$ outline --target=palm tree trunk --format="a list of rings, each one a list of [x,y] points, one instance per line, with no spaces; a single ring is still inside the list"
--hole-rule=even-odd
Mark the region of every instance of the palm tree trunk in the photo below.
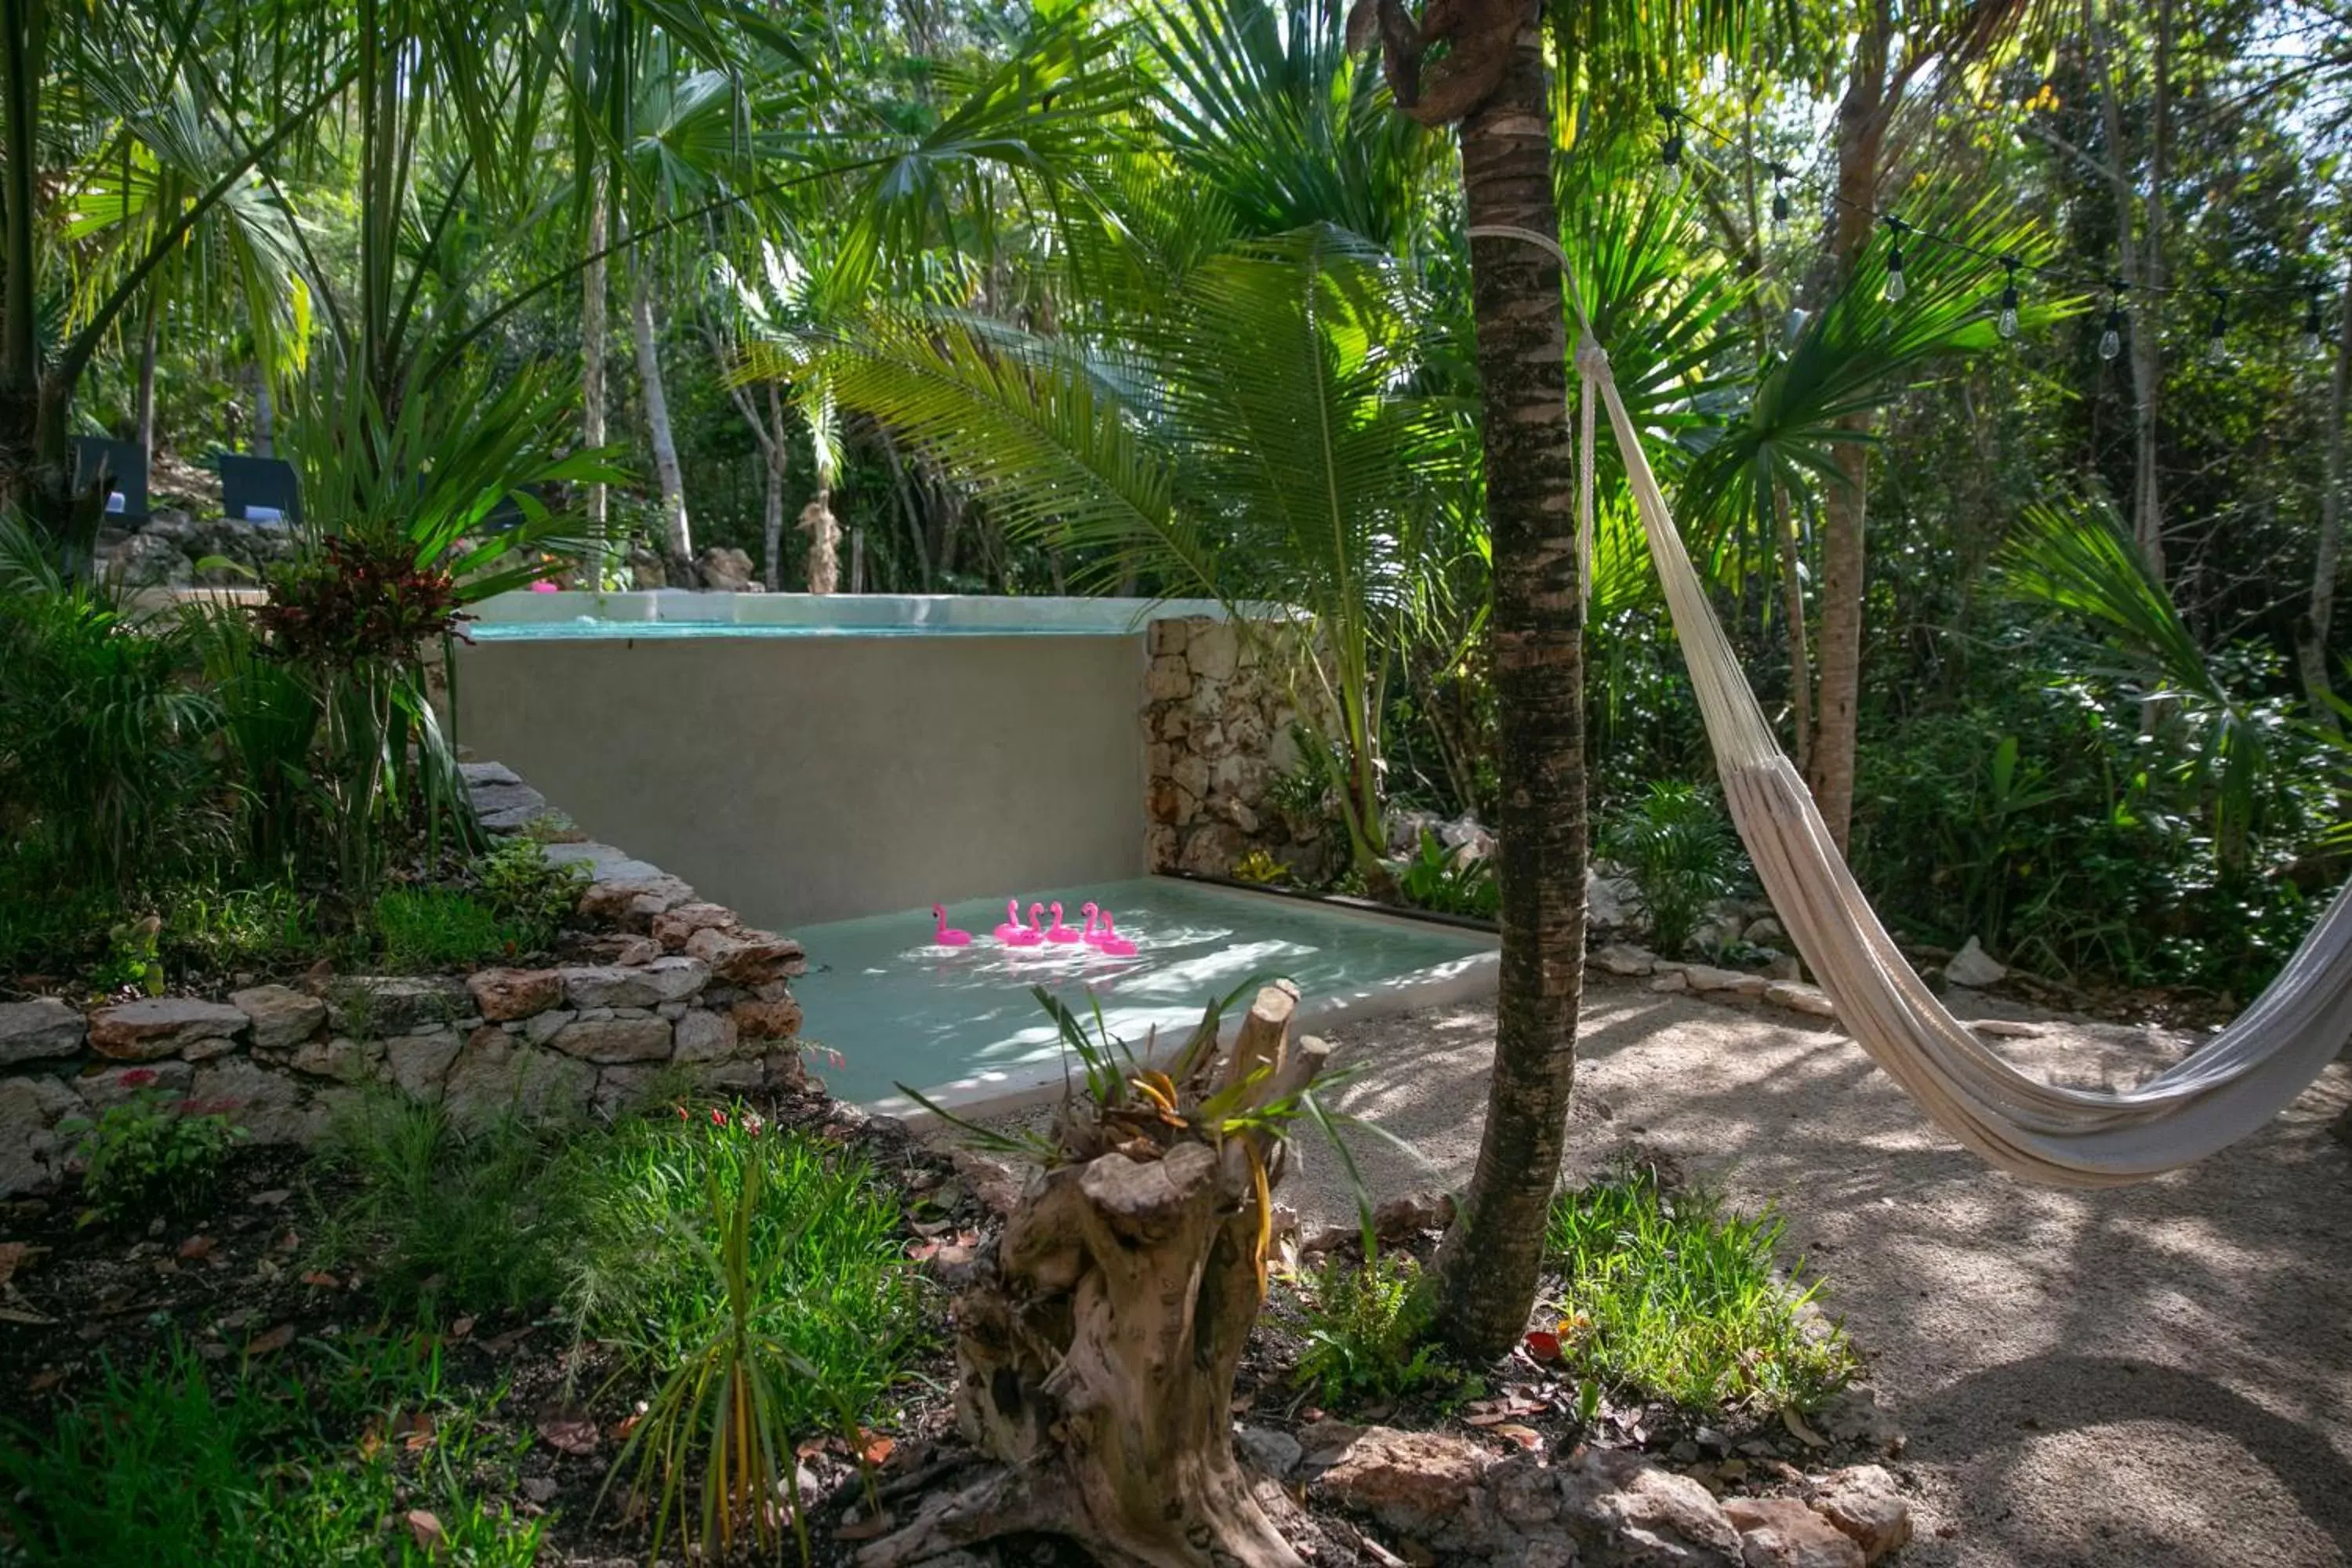
[[[586,249],[593,258],[583,268],[582,340],[583,446],[593,450],[606,443],[605,348],[607,333],[605,263],[601,254],[607,246],[607,216],[602,174],[592,180]],[[589,486],[587,500],[587,527],[600,554],[610,552],[607,539],[608,489],[600,480]]]
[[[762,534],[764,586],[771,593],[782,591],[781,555],[785,521],[789,448],[789,428],[780,391],[772,381],[767,386],[767,426],[761,435],[765,473]]]
[[[1484,237],[1472,241],[1472,293],[1494,580],[1493,665],[1499,710],[1501,954],[1496,1042],[1485,1128],[1468,1195],[1433,1264],[1436,1330],[1466,1352],[1491,1358],[1518,1341],[1535,1300],[1548,1208],[1558,1176],[1573,1079],[1583,943],[1586,840],[1582,698],[1583,599],[1574,521],[1573,437],[1566,416],[1568,362],[1560,272],[1549,254],[1518,239]],[[1512,226],[1551,237],[1559,232],[1551,177],[1551,123],[1538,19],[1531,10],[1519,27],[1496,87],[1460,123],[1469,226]]]
[[[1812,675],[1808,647],[1806,611],[1800,573],[1799,541],[1785,487],[1775,482],[1772,491],[1790,664],[1791,731],[1795,744],[1794,763],[1801,773],[1808,766],[1811,740],[1811,700]]]
[[[2324,477],[2312,586],[2306,612],[2298,629],[2297,647],[2299,669],[2316,724],[2336,731],[2341,728],[2333,702],[2332,682],[2328,668],[2334,600],[2341,565],[2347,397],[2352,392],[2352,263],[2347,263],[2347,283],[2326,416]]]
[[[255,366],[256,391],[255,395],[255,421],[251,449],[256,456],[274,456],[274,436],[275,421],[273,395],[268,368],[257,360]]]
[[[136,438],[144,459],[152,466],[154,454],[155,391],[160,328],[163,307],[161,286],[152,286],[150,290],[142,330],[135,398]]]
[[[2165,581],[2160,482],[2157,464],[2158,401],[2161,385],[2161,342],[2153,313],[2163,285],[2163,185],[2168,144],[2170,0],[2158,5],[2154,40],[2148,196],[2143,205],[2131,176],[2121,110],[2122,86],[2114,65],[2112,37],[2098,17],[2093,0],[2084,0],[2084,21],[2100,81],[2102,120],[2117,221],[2117,245],[2121,276],[2139,289],[2147,301],[2143,319],[2130,333],[2129,362],[2133,385],[2135,448],[2131,512],[2135,541],[2159,582]]]
[[[679,465],[660,366],[656,321],[651,295],[651,260],[641,252],[632,256],[632,327],[645,416],[653,453],[664,524],[664,550],[681,573],[691,564],[693,552]]]

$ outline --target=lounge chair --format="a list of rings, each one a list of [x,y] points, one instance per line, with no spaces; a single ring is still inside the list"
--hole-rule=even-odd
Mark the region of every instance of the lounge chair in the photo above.
[[[294,468],[283,459],[220,452],[215,458],[222,481],[224,514],[232,519],[251,521],[299,523],[302,519],[299,481]]]
[[[107,477],[108,490],[105,510],[108,514],[130,521],[142,521],[150,515],[148,466],[145,453],[137,442],[87,436],[75,437],[75,488],[81,490],[94,484],[102,471]]]

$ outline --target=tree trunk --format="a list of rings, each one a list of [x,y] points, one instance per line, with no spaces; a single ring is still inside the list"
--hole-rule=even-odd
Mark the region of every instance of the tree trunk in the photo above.
[[[681,576],[690,573],[693,551],[679,465],[660,366],[656,314],[651,291],[651,259],[640,250],[632,256],[632,326],[645,416],[653,454],[664,525],[663,550]]]
[[[2346,425],[2347,395],[2352,394],[2352,262],[2347,262],[2346,290],[2340,309],[2339,334],[2327,407],[2323,487],[2311,592],[2305,614],[2298,627],[2297,648],[2299,668],[2315,723],[2335,731],[2342,728],[2334,706],[2329,662],[2334,598],[2341,567],[2344,489],[2346,481]]]
[[[831,595],[840,591],[839,526],[829,507],[830,489],[821,485],[801,515],[800,526],[808,535],[807,563],[808,592],[814,595]]]
[[[607,215],[602,174],[593,179],[586,247],[593,259],[583,268],[582,342],[583,402],[582,425],[583,447],[593,450],[606,444],[605,349],[607,335],[606,305],[606,264],[601,254],[607,246]],[[609,488],[600,480],[590,485],[587,496],[587,527],[600,556],[610,556],[612,547],[607,536]],[[602,573],[601,559],[593,569]]]
[[[1138,1068],[1118,1086],[1118,1103],[1081,1100],[1056,1130],[1066,1161],[1034,1177],[972,1285],[956,1301],[959,1427],[995,1468],[967,1488],[934,1491],[913,1521],[858,1552],[863,1568],[914,1563],[1003,1534],[1045,1531],[1076,1539],[1106,1563],[1197,1568],[1218,1563],[1293,1568],[1300,1563],[1268,1513],[1288,1511],[1279,1487],[1244,1475],[1233,1452],[1231,1407],[1235,1370],[1263,1301],[1263,1220],[1284,1166],[1277,1138],[1264,1130],[1230,1130],[1213,1142],[1199,1120],[1215,1056],[1213,1031],[1189,1071],[1181,1061],[1168,1068],[1187,1126],[1172,1127],[1134,1086],[1147,1076]],[[1286,1041],[1297,993],[1285,984],[1261,990],[1216,1086],[1240,1086],[1259,1064],[1272,1068],[1246,1103],[1271,1107],[1311,1084],[1325,1061],[1320,1041]]]
[[[767,428],[761,438],[765,480],[762,533],[763,584],[770,593],[782,591],[781,557],[785,520],[789,449],[789,427],[779,388],[772,381],[767,387]]]
[[[2113,39],[2090,0],[2084,0],[2084,21],[2102,85],[2101,114],[2116,214],[2119,275],[2141,291],[2146,302],[2129,337],[2129,363],[2134,396],[2134,475],[2130,507],[2135,541],[2159,582],[2166,580],[2157,428],[2161,377],[2161,342],[2156,314],[2163,281],[2163,184],[2168,149],[2170,0],[2159,4],[2155,32],[2148,196],[2143,205],[2132,176],[2121,110],[2122,86],[2113,55]]]
[[[142,339],[134,403],[135,421],[135,438],[151,470],[154,455],[155,402],[156,374],[163,301],[160,286],[151,285]]]
[[[255,367],[256,388],[255,402],[255,421],[251,450],[255,455],[265,457],[274,455],[274,406],[273,395],[267,367],[257,361]]]
[[[1482,449],[1493,564],[1492,659],[1498,707],[1500,958],[1496,1046],[1484,1132],[1467,1197],[1433,1264],[1435,1329],[1465,1352],[1492,1358],[1518,1342],[1534,1302],[1549,1205],[1558,1177],[1572,1085],[1584,932],[1585,790],[1581,702],[1584,605],[1574,517],[1574,439],[1567,416],[1568,353],[1560,270],[1549,253],[1517,237],[1472,240],[1472,307],[1483,401]],[[1517,20],[1494,88],[1463,117],[1460,136],[1468,224],[1559,234],[1551,171],[1552,132],[1539,20],[1532,8]]]
[[[1771,489],[1782,581],[1783,612],[1790,648],[1791,728],[1795,747],[1794,763],[1801,773],[1807,768],[1812,737],[1811,695],[1812,675],[1809,653],[1806,611],[1800,569],[1799,539],[1786,489],[1776,482]]]
[[[1833,475],[1822,500],[1822,579],[1819,593],[1818,696],[1806,779],[1836,847],[1843,853],[1848,846],[1856,757],[1859,681],[1866,572],[1867,437],[1874,417],[1866,411],[1843,416],[1838,426],[1850,436],[1832,445]],[[1844,287],[1872,238],[1877,185],[1889,107],[1885,94],[1892,22],[1882,0],[1857,37],[1851,78],[1838,111],[1838,202],[1833,204],[1828,248],[1833,289]]]

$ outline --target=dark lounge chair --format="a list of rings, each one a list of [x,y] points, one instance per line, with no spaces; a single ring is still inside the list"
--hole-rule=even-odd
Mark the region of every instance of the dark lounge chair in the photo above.
[[[291,465],[281,459],[221,452],[215,457],[222,481],[224,512],[228,518],[244,521],[300,522],[302,517],[298,477]]]
[[[142,521],[149,516],[148,466],[144,452],[137,442],[87,436],[75,437],[75,488],[82,490],[94,484],[102,469],[108,479],[107,512],[128,521]]]

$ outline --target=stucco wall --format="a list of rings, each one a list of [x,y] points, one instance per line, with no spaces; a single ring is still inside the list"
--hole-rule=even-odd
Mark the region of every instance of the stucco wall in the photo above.
[[[1045,886],[1123,879],[1143,873],[1144,780],[1138,724],[1146,656],[1140,635],[714,637],[484,642],[457,653],[457,740],[475,755],[499,757],[530,779],[592,836],[628,847],[759,923],[791,926]]]

